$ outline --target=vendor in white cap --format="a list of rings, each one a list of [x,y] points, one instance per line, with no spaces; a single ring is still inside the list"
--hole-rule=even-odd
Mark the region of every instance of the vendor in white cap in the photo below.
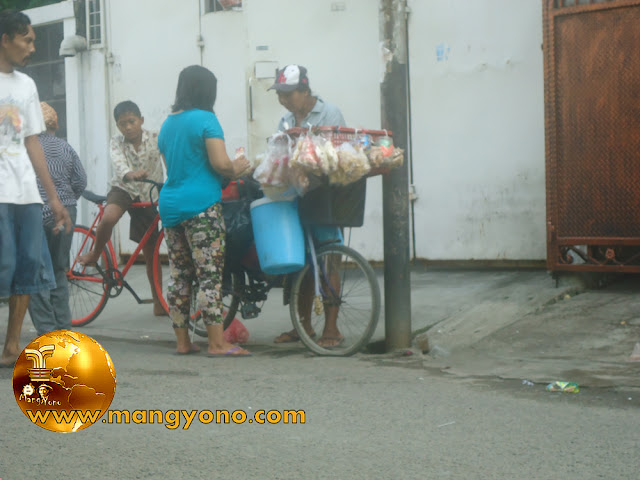
[[[277,130],[283,131],[293,127],[326,126],[345,126],[345,122],[341,111],[335,106],[312,94],[306,68],[298,65],[288,65],[277,72],[276,82],[268,89],[276,91],[279,101],[289,112],[282,117]]]
[[[322,100],[311,92],[306,68],[298,65],[289,65],[277,71],[275,83],[268,89],[276,90],[279,101],[288,111],[281,119],[278,126],[278,130],[283,131],[293,127],[328,126],[345,126],[345,122],[341,111],[335,106]],[[345,340],[337,327],[338,308],[325,308],[325,324],[321,335],[315,343],[324,348],[339,347]],[[304,280],[301,285],[298,305],[298,309],[304,328],[313,339],[316,335],[311,324],[311,315],[314,293],[313,283],[310,277]],[[274,339],[275,343],[295,342],[299,340],[297,330],[293,329],[280,335]],[[285,292],[291,286],[285,283]],[[290,278],[285,281],[290,283]]]

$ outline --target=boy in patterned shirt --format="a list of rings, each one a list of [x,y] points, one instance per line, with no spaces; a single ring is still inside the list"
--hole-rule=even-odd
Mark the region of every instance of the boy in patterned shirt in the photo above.
[[[93,250],[79,258],[80,263],[85,264],[96,263],[112,233],[113,228],[127,210],[131,218],[130,229],[130,239],[139,243],[156,216],[157,211],[155,207],[129,209],[133,202],[148,202],[152,188],[151,184],[139,182],[135,180],[149,179],[163,184],[162,158],[157,146],[157,133],[148,131],[142,128],[144,119],[138,106],[133,101],[123,101],[114,108],[114,116],[118,129],[122,133],[111,140],[111,157],[115,172],[107,198],[107,205],[102,219],[96,230],[96,240]],[[167,314],[158,299],[154,286],[153,275],[153,253],[158,233],[158,229],[145,245],[143,249],[148,279],[150,284],[154,302],[154,314],[158,316]],[[154,188],[152,193],[154,202],[157,202],[157,192]]]

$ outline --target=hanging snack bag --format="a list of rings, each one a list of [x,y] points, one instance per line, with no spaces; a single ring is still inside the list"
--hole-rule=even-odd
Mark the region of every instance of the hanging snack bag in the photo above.
[[[320,175],[323,174],[328,174],[330,170],[329,161],[326,150],[323,147],[327,141],[322,137],[309,134],[299,139],[293,154],[291,164],[300,167],[306,172]]]
[[[337,147],[338,161],[338,166],[337,170],[329,175],[329,183],[345,185],[355,182],[367,174],[368,174],[371,168],[367,157],[362,149],[362,145],[346,142]]]
[[[319,136],[316,141],[316,145],[320,152],[320,156],[322,164],[322,172],[324,175],[328,175],[337,170],[339,162],[338,154],[332,142],[325,137]]]
[[[383,157],[389,157],[393,155],[394,147],[392,138],[387,135],[383,136],[385,137],[381,137],[377,143],[380,148]]]
[[[377,145],[372,147],[368,154],[369,161],[372,168],[394,168],[402,165],[404,158],[403,153],[404,153],[403,149],[395,147],[393,148],[393,152],[391,156],[385,156],[382,149],[383,147]]]
[[[298,196],[302,196],[308,191],[310,186],[310,182],[309,175],[298,165],[290,165],[288,171],[288,179],[290,184],[295,190]]]
[[[372,136],[366,133],[362,134],[358,135],[358,142],[362,147],[362,148],[366,155],[371,149],[373,145]]]
[[[288,136],[281,133],[273,135],[268,141],[267,149],[260,163],[255,170],[253,175],[254,179],[261,183],[261,185],[276,186],[287,186],[287,171],[290,155],[290,140]]]
[[[401,148],[394,147],[393,140],[388,134],[378,139],[367,154],[372,168],[394,168],[402,165],[404,160],[403,151]]]

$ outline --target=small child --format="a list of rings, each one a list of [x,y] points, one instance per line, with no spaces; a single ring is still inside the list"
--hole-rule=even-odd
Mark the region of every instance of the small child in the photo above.
[[[155,207],[129,209],[133,202],[148,202],[152,184],[137,182],[135,180],[147,179],[163,183],[162,159],[157,142],[157,133],[148,131],[142,128],[144,119],[138,106],[133,101],[123,101],[114,108],[114,117],[118,128],[122,135],[112,137],[110,151],[115,173],[111,183],[111,189],[107,196],[107,205],[102,219],[96,230],[96,241],[93,250],[79,258],[80,263],[85,264],[96,263],[111,235],[113,228],[127,210],[131,218],[130,229],[130,239],[139,243],[156,216],[157,211]],[[148,278],[154,302],[154,314],[158,316],[167,315],[156,295],[153,278],[153,253],[158,233],[158,229],[143,248]],[[153,190],[153,201],[157,202],[157,192]]]

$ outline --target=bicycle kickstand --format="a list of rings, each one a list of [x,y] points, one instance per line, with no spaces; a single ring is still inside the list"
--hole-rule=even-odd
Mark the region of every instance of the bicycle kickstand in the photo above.
[[[315,248],[310,230],[307,228],[306,230],[310,251],[312,262],[314,277],[315,292],[314,303],[314,310],[317,315],[323,314],[323,307],[322,298],[320,294],[319,276],[318,269],[317,259],[315,251]]]

